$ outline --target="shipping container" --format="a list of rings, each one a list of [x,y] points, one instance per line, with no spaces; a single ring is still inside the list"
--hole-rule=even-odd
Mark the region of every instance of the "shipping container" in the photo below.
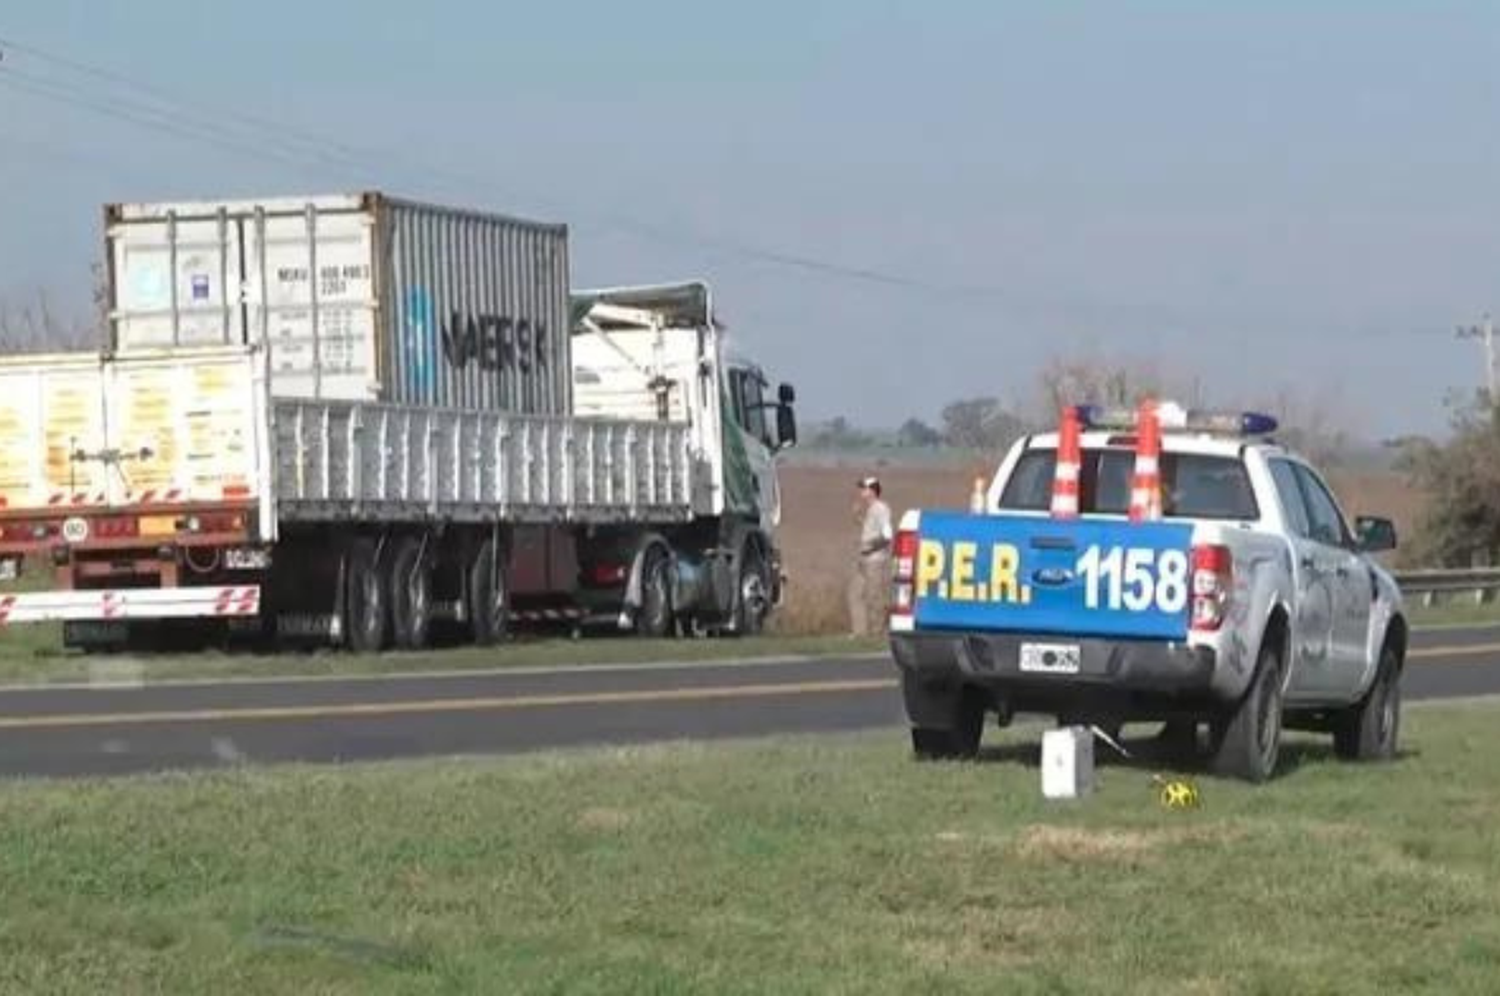
[[[105,220],[112,303],[112,344],[120,355],[169,347],[265,343],[270,355],[272,392],[278,397],[351,401],[375,401],[455,409],[565,416],[571,409],[567,227],[365,193],[361,194],[245,200],[110,205]]]

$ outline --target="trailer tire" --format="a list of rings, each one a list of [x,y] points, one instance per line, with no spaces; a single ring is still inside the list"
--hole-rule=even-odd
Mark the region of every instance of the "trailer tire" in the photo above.
[[[421,537],[406,537],[397,542],[391,561],[389,574],[391,612],[395,645],[401,650],[418,650],[427,648],[431,632],[433,595],[431,563]]]
[[[345,557],[345,596],[344,620],[347,644],[350,650],[357,653],[378,653],[386,648],[390,630],[386,583],[381,571],[375,543],[368,539],[357,539],[351,543]]]
[[[509,633],[509,592],[502,549],[495,539],[484,541],[468,572],[467,587],[473,642],[479,646],[493,646],[502,642]],[[501,559],[497,566],[497,556]]]
[[[671,590],[671,559],[666,549],[660,546],[653,546],[646,552],[641,571],[641,587],[640,606],[636,619],[636,631],[639,636],[659,639],[671,636],[673,631],[674,615]]]

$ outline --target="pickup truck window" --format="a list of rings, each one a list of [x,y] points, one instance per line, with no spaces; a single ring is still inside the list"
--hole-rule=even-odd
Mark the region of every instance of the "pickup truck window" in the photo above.
[[[1312,538],[1312,531],[1305,501],[1292,463],[1286,460],[1276,459],[1270,462],[1270,468],[1280,502],[1289,527],[1295,535],[1304,538]]]
[[[1164,517],[1249,521],[1259,519],[1258,507],[1248,475],[1240,459],[1207,455],[1163,453],[1161,463]],[[1080,512],[1087,514],[1128,515],[1135,456],[1133,450],[1109,448],[1084,450],[1080,488]],[[1018,461],[1001,495],[1001,509],[1044,512],[1050,507],[1056,452],[1047,448],[1026,451]]]
[[[1351,537],[1342,515],[1335,501],[1321,480],[1305,466],[1297,465],[1295,469],[1301,481],[1306,500],[1311,529],[1311,539],[1330,546],[1350,546]]]

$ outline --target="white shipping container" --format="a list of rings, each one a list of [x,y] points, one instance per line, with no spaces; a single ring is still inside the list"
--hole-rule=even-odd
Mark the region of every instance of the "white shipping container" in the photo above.
[[[567,415],[571,404],[567,228],[365,194],[252,200],[113,205],[106,210],[107,258],[111,261],[112,341],[120,354],[171,347],[265,343],[269,348],[273,391],[277,397],[398,403],[460,409]]]

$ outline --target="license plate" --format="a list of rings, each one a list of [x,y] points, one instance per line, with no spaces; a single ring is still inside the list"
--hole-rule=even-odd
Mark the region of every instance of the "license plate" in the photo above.
[[[4,558],[0,560],[0,581],[13,581],[18,580],[20,572],[20,560],[16,558]]]
[[[1020,649],[1019,667],[1022,672],[1061,674],[1075,674],[1079,672],[1081,660],[1081,648],[1075,644],[1045,644],[1023,643]]]

